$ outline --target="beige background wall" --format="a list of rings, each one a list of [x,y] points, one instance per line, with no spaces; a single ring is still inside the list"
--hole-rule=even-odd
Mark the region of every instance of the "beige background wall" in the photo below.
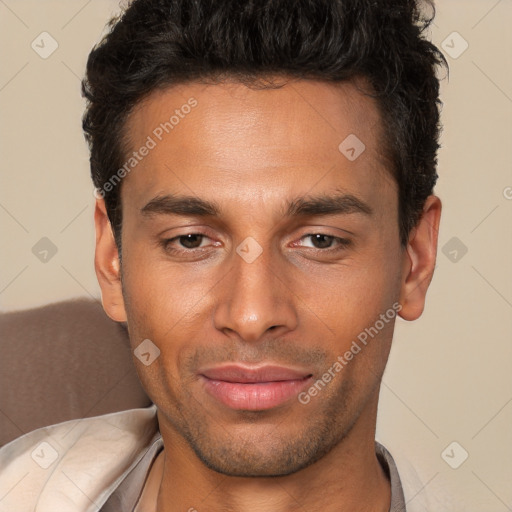
[[[406,454],[427,486],[433,489],[445,487],[454,495],[469,498],[468,512],[498,512],[512,510],[512,202],[512,0],[446,0],[438,2],[438,15],[432,31],[433,40],[444,47],[451,68],[449,81],[443,81],[444,125],[437,192],[444,204],[437,269],[423,317],[414,323],[398,322],[395,343],[383,382],[378,437],[394,455]],[[0,311],[20,309],[78,296],[100,296],[93,268],[94,236],[92,218],[94,200],[88,170],[88,156],[80,125],[83,106],[79,87],[88,52],[99,39],[106,21],[118,9],[116,0],[74,1],[4,0],[0,2],[0,36],[2,51],[0,70],[0,227],[2,243],[0,257]],[[49,51],[53,42],[41,32],[49,32],[59,47],[45,60],[30,46],[34,39],[39,52]],[[464,449],[470,456],[456,469],[451,469],[463,459]],[[43,263],[41,250],[50,250]]]

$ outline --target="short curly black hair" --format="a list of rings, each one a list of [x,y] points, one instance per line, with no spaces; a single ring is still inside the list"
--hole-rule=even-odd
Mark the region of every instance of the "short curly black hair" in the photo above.
[[[133,0],[122,14],[109,22],[109,31],[90,53],[81,90],[87,101],[82,125],[90,150],[91,175],[96,188],[101,190],[118,248],[121,249],[121,227],[120,186],[104,187],[125,161],[129,152],[123,128],[135,105],[155,90],[190,81],[218,81],[227,77],[249,84],[273,75],[333,82],[349,81],[361,78],[368,84],[380,110],[385,136],[383,152],[389,156],[391,173],[398,185],[400,242],[406,246],[410,231],[420,218],[425,200],[432,192],[437,179],[437,151],[439,147],[440,111],[438,67],[447,66],[445,57],[424,35],[434,16],[434,6],[431,0],[423,0],[431,15],[427,17],[420,0]]]

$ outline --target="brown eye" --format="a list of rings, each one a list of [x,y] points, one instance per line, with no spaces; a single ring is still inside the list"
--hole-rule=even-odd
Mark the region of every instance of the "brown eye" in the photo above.
[[[200,247],[204,235],[198,234],[186,234],[188,235],[183,235],[179,237],[178,238],[180,244],[184,247],[188,249],[192,249]]]
[[[302,243],[300,245],[303,247],[307,247],[321,250],[340,249],[347,246],[351,244],[350,240],[329,235],[321,233],[315,233],[313,234],[307,234],[300,239],[302,240],[310,239],[310,245]]]
[[[188,234],[180,235],[170,239],[161,240],[160,243],[163,248],[167,253],[184,256],[188,254],[192,254],[197,251],[203,251],[207,249],[205,241],[206,241],[210,238],[204,234],[198,233],[190,233]]]
[[[307,235],[310,236],[313,244],[316,248],[323,249],[331,247],[333,240],[334,242],[334,237],[328,235],[320,234],[317,234],[313,235]]]

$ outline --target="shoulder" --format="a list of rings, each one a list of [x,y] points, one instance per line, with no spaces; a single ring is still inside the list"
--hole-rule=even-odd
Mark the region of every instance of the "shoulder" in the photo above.
[[[469,506],[464,498],[454,489],[450,488],[449,481],[440,471],[426,463],[421,463],[399,450],[394,449],[392,457],[397,470],[403,491],[406,510],[408,512],[444,511],[457,512],[467,512]]]
[[[48,512],[58,510],[67,510],[72,506],[75,511],[87,511],[93,503],[95,511],[105,502],[117,483],[143,456],[155,436],[159,435],[156,414],[156,408],[153,404],[148,408],[125,411],[96,417],[70,421],[36,430],[14,440],[0,449],[0,496],[3,496],[2,505],[6,510]]]

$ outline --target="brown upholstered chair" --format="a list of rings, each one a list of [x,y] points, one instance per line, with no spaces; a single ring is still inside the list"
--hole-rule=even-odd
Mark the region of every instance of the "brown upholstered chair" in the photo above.
[[[114,322],[106,315],[100,303],[91,299],[76,299],[48,305],[33,309],[0,314],[0,446],[31,430],[72,419],[94,416],[127,409],[148,406],[151,402],[141,387],[135,371],[126,328],[121,324]]]

